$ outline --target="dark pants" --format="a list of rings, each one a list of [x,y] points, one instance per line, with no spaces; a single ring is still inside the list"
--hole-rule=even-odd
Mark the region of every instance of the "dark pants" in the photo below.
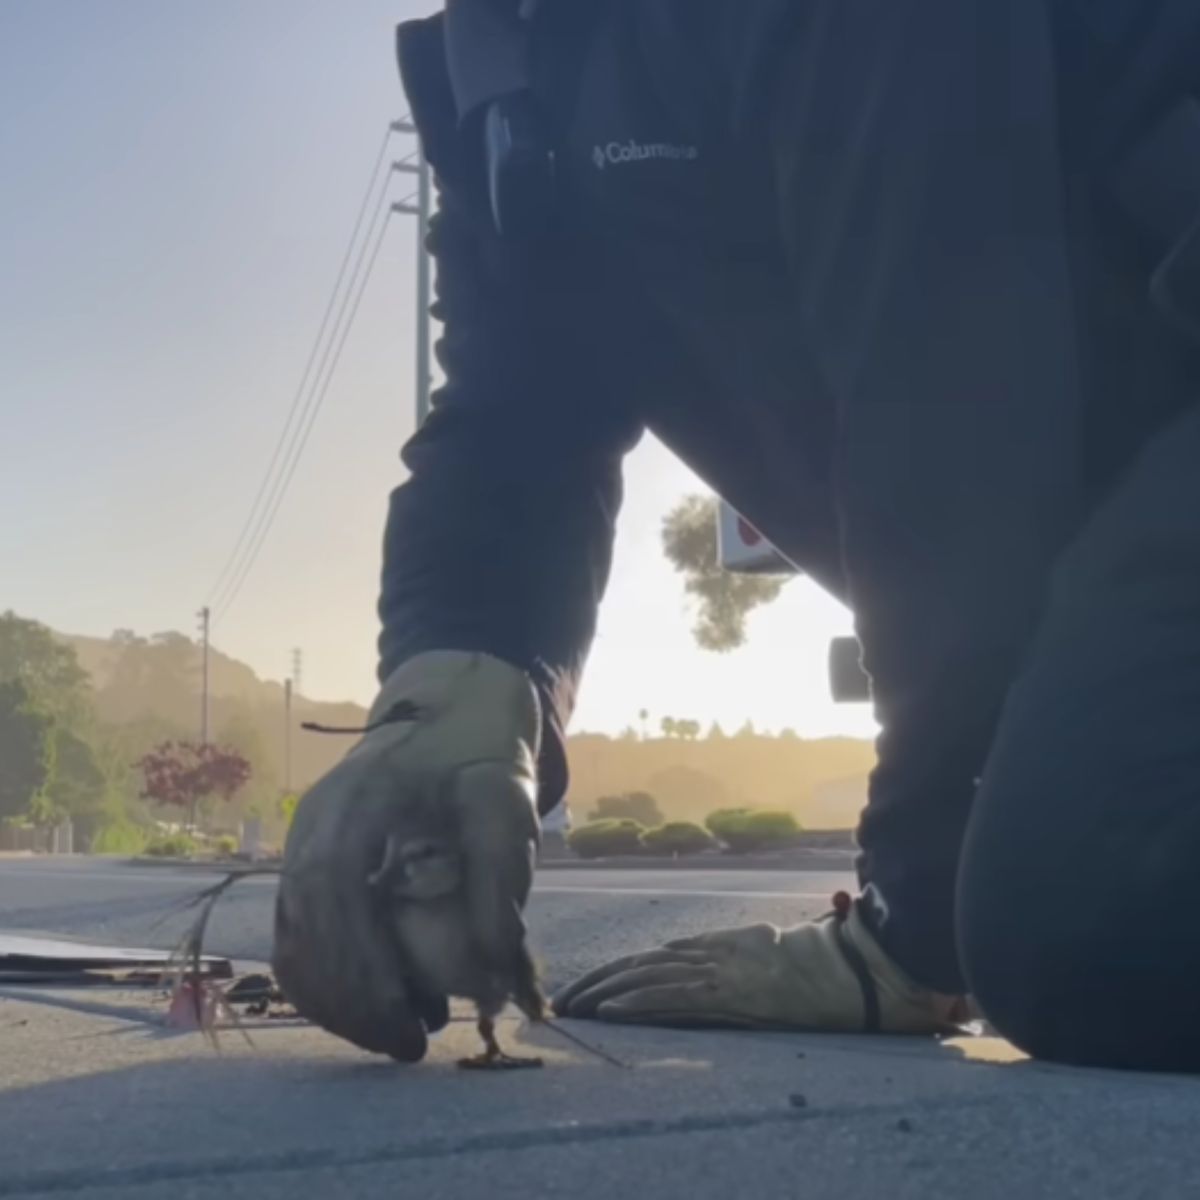
[[[921,984],[947,992],[971,987],[1002,1032],[1041,1056],[1106,1064],[1200,1068],[1200,1022],[1194,1020],[1200,941],[1183,881],[1200,856],[1200,417],[1192,415],[1149,444],[1150,433],[1195,396],[1192,351],[1172,341],[1146,299],[1150,264],[1140,264],[1101,203],[1077,146],[1088,139],[1063,114],[1091,112],[1077,71],[1060,78],[1050,4],[816,0],[795,10],[803,25],[776,104],[779,189],[805,329],[837,405],[835,470],[845,581],[884,733],[860,834],[860,877],[880,901],[872,911],[884,947]]]
[[[1027,664],[1009,696],[969,822],[959,876],[957,910],[960,955],[969,985],[993,1024],[1032,1054],[1072,1063],[1153,1069],[1200,1070],[1200,941],[1195,894],[1200,846],[1200,411],[1193,410],[1156,439],[1060,562],[1050,602]]]

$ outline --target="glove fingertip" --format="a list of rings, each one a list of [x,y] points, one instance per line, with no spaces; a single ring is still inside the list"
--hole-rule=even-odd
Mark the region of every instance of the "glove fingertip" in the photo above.
[[[626,1002],[612,1000],[603,1002],[596,1007],[594,1015],[596,1019],[617,1023],[629,1023],[639,1020],[646,1020],[648,1014],[639,1014],[635,1007]]]

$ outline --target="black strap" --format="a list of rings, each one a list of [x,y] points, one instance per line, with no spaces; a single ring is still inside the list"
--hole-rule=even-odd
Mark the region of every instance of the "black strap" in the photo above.
[[[846,934],[844,926],[848,915],[845,911],[838,910],[833,915],[835,936],[840,950],[858,980],[862,993],[864,1012],[863,1032],[876,1033],[881,1032],[881,1016],[879,995],[873,976],[864,957]]]
[[[301,727],[303,731],[337,735],[364,735],[389,725],[414,722],[420,719],[421,709],[414,702],[407,700],[400,700],[375,721],[360,727],[351,727],[331,726],[313,722],[302,722]]]

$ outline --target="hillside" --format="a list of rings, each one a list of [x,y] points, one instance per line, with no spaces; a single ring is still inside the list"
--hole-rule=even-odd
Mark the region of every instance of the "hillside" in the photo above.
[[[796,737],[769,737],[751,734],[690,740],[667,738],[645,740],[582,734],[570,738],[571,784],[569,800],[575,820],[584,818],[598,796],[637,790],[651,793],[668,819],[701,819],[716,808],[741,806],[783,808],[793,811],[807,829],[853,828],[865,800],[866,779],[874,763],[874,749],[870,742],[848,739],[807,740]]]
[[[196,737],[200,719],[200,646],[180,634],[168,632],[145,640],[123,631],[108,639],[67,635],[63,639],[71,645],[95,688],[97,712],[103,721],[116,725],[136,724],[162,728],[164,736]],[[245,750],[254,741],[257,772],[275,787],[282,787],[285,732],[283,683],[261,679],[250,667],[215,650],[210,651],[210,729],[215,740],[229,740]],[[304,789],[340,759],[354,739],[301,732],[298,724],[309,721],[338,726],[360,726],[366,718],[365,708],[350,702],[322,702],[300,695],[293,698],[292,784]]]
[[[875,760],[871,743],[850,739],[807,740],[793,736],[769,737],[748,733],[692,739],[619,737],[581,733],[570,738],[571,784],[569,802],[576,820],[583,820],[599,796],[637,790],[651,792],[668,818],[700,819],[716,808],[742,805],[789,808],[808,829],[853,827],[864,800],[866,778]],[[91,678],[101,719],[112,725],[138,727],[141,742],[160,737],[195,737],[200,722],[200,652],[197,643],[175,632],[143,638],[121,630],[109,639],[65,636]],[[275,795],[283,785],[284,691],[282,683],[261,679],[249,666],[214,650],[210,654],[210,728],[213,738],[239,746],[255,763],[259,789]],[[363,724],[366,710],[356,704],[323,702],[299,695],[293,703],[292,785],[302,790],[340,759],[354,739],[300,732],[302,720],[351,727]]]

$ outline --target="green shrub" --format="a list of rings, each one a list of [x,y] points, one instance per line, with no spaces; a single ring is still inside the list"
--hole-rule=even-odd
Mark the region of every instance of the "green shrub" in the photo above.
[[[195,855],[197,847],[195,841],[185,834],[174,834],[170,835],[161,835],[150,840],[142,852],[149,857],[174,858],[189,858]]]
[[[753,810],[743,807],[741,808],[719,809],[709,814],[705,819],[704,824],[706,828],[712,835],[720,840],[724,840],[723,832],[729,828],[738,829],[744,824],[745,819]]]
[[[292,792],[282,796],[278,802],[278,809],[283,821],[285,830],[290,829],[300,797]]]
[[[567,838],[568,847],[582,858],[588,859],[638,853],[644,826],[631,819],[608,819],[588,823],[570,832]]]
[[[136,855],[143,852],[147,844],[148,836],[145,829],[128,821],[114,821],[100,827],[93,837],[90,846],[90,853],[101,855]]]
[[[710,815],[706,823],[709,830],[735,854],[756,852],[761,850],[783,848],[793,843],[802,830],[794,815],[788,811],[765,810],[727,810]]]
[[[219,858],[230,858],[239,851],[239,840],[231,835],[221,835],[216,838],[212,846],[214,854]]]
[[[644,832],[641,838],[642,847],[645,852],[657,855],[688,855],[701,853],[716,846],[714,839],[703,827],[691,822],[680,821],[667,823]]]

